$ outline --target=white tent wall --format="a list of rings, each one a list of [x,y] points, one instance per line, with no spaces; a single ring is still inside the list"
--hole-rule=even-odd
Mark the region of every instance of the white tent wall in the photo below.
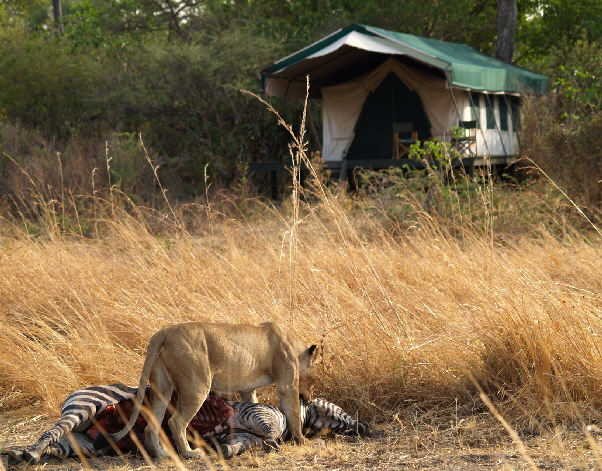
[[[449,141],[451,136],[450,130],[459,124],[460,119],[467,121],[474,119],[471,115],[471,101],[468,91],[453,88],[453,96],[445,79],[407,66],[390,57],[383,64],[358,79],[334,86],[322,88],[323,110],[323,161],[342,161],[354,140],[354,129],[368,95],[374,91],[391,71],[413,92],[419,95],[431,124],[431,135],[440,139]],[[480,94],[479,121],[481,128],[477,133],[477,155],[513,155],[516,147],[516,135],[513,131],[510,116],[508,119],[510,126],[508,131],[499,131],[499,108],[497,100],[505,98],[490,95],[496,115],[496,129],[487,129],[486,122],[485,95]]]
[[[480,102],[478,120],[480,128],[477,132],[477,155],[482,156],[512,156],[518,154],[518,140],[512,120],[511,111],[508,100],[503,95],[479,94],[478,97]],[[488,123],[487,116],[487,105],[488,101],[491,105],[494,121],[493,123]],[[501,126],[502,120],[502,113],[505,113],[505,120],[507,124],[507,129],[503,130]],[[501,106],[502,100],[506,103],[506,109]]]

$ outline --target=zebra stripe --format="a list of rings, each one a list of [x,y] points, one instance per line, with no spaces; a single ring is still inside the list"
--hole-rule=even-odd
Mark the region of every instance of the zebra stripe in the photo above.
[[[103,412],[109,406],[134,397],[137,389],[121,384],[112,384],[114,385],[95,386],[78,390],[67,397],[61,409],[61,417],[54,427],[43,433],[38,442],[25,450],[22,455],[23,459],[28,462],[37,463],[50,446],[58,442],[65,435],[70,432],[82,432],[88,429],[92,424],[91,418]],[[71,444],[67,444],[68,448],[72,448]]]
[[[326,430],[341,434],[357,434],[361,436],[367,437],[371,435],[371,430],[367,423],[360,422],[354,419],[341,408],[337,405],[321,398],[316,398],[307,405],[301,398],[302,418],[302,428],[312,432],[319,432]]]
[[[222,455],[226,458],[240,454],[253,446],[261,445],[266,452],[278,450],[279,446],[279,441],[290,438],[290,432],[285,416],[281,410],[273,406],[257,403],[247,403],[231,402],[237,413],[228,420],[229,428],[217,435],[217,439],[221,446]],[[326,429],[337,433],[350,434],[357,434],[366,437],[372,435],[369,425],[355,420],[347,414],[338,406],[323,399],[315,399],[307,405],[301,397],[300,402],[300,413],[303,431],[318,432]]]
[[[235,402],[231,403],[238,413],[233,416],[231,426],[253,432],[260,436],[274,437],[276,434],[280,437],[287,427],[286,419],[283,413],[277,408],[270,405],[255,403]]]
[[[63,410],[70,406],[74,402],[82,399],[91,400],[95,399],[99,401],[100,404],[106,403],[113,404],[132,398],[132,395],[136,394],[138,388],[126,386],[122,384],[112,384],[114,385],[100,386],[94,386],[76,391],[69,396],[65,401],[63,405]]]
[[[92,418],[105,411],[107,407],[136,397],[137,388],[118,384],[104,386],[96,386],[79,390],[69,395],[62,407],[62,415],[54,427],[43,433],[39,441],[26,449],[9,449],[5,452],[13,463],[22,462],[37,463],[43,455],[58,457],[78,457],[77,448],[86,456],[100,456],[105,453],[94,448],[92,439],[86,432],[93,424]],[[239,454],[254,446],[261,445],[266,452],[277,450],[281,440],[291,438],[285,415],[277,407],[259,403],[229,402],[235,412],[225,421],[203,436],[214,438],[219,445],[222,455],[226,458]],[[302,429],[317,432],[327,429],[339,433],[356,433],[362,436],[371,436],[369,424],[356,421],[338,406],[323,399],[315,399],[307,405],[301,398],[300,409]]]

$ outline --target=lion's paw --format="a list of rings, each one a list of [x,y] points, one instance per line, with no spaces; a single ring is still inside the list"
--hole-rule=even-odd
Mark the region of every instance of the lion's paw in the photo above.
[[[204,456],[203,452],[199,450],[190,450],[182,452],[182,458],[187,459],[198,459]]]

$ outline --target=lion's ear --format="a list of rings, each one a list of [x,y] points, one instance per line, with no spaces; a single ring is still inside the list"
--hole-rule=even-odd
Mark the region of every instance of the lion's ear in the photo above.
[[[308,352],[308,358],[310,363],[316,364],[321,356],[322,356],[322,346],[318,347],[318,345],[313,345],[309,347]]]

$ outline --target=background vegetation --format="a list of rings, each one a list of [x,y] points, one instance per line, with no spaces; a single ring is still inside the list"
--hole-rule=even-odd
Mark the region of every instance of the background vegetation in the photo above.
[[[20,188],[13,188],[14,159],[48,180],[39,184],[55,188],[56,175],[47,166],[61,153],[64,169],[75,169],[62,176],[65,186],[75,191],[91,181],[90,171],[103,167],[107,152],[113,157],[111,182],[137,198],[152,199],[157,189],[147,168],[141,164],[134,137],[141,134],[166,186],[175,199],[189,199],[206,194],[206,175],[212,178],[213,189],[228,187],[245,178],[246,162],[289,159],[287,135],[257,101],[239,92],[241,88],[259,92],[261,68],[353,21],[449,41],[466,43],[492,55],[495,49],[497,7],[494,1],[471,0],[449,1],[332,0],[248,1],[188,0],[176,3],[171,0],[63,0],[62,35],[52,17],[50,0],[1,0],[0,5],[0,186],[5,194],[16,195]],[[588,208],[599,204],[599,144],[587,141],[600,134],[600,91],[602,24],[602,7],[598,1],[519,0],[515,63],[549,76],[553,84],[550,96],[530,102],[524,121],[523,152],[553,177],[570,195]],[[311,103],[308,128],[310,151],[320,149],[321,129],[319,103]],[[273,101],[287,122],[298,125],[301,114],[299,101]],[[253,181],[263,191],[260,178]]]

